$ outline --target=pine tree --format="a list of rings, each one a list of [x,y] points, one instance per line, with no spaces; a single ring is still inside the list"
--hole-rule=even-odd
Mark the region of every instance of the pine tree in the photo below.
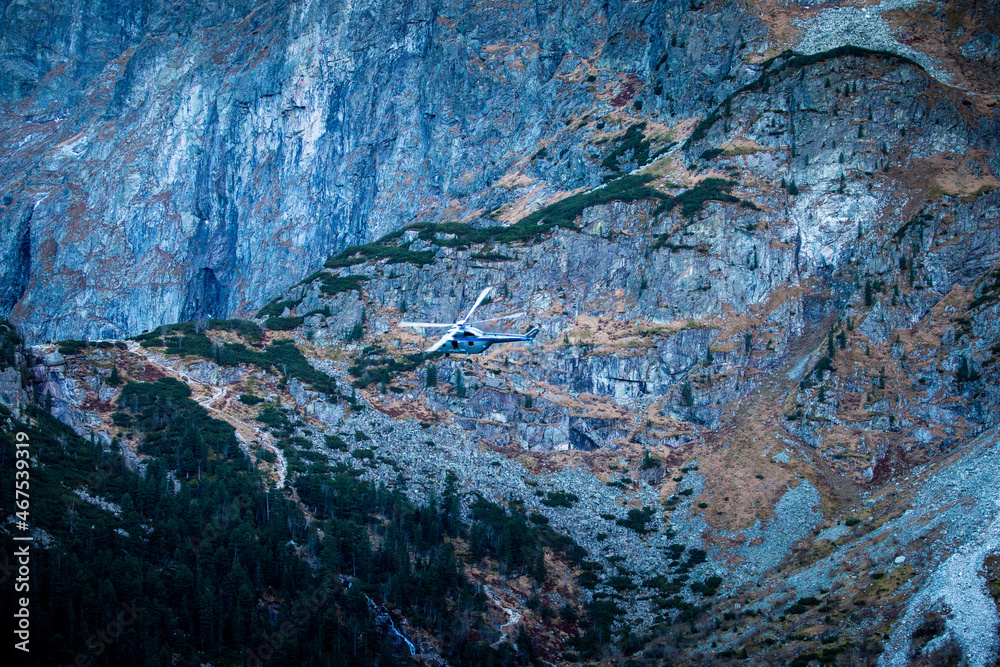
[[[428,367],[426,374],[426,380],[425,384],[427,388],[436,387],[437,383],[437,370],[435,365],[431,363]]]
[[[354,341],[359,340],[363,337],[364,333],[363,326],[361,322],[356,322],[348,334],[344,337],[346,341]]]
[[[460,369],[456,369],[455,388],[456,395],[460,397],[466,397],[466,389],[461,371]]]
[[[971,367],[966,357],[962,356],[960,360],[958,371],[957,369],[956,379],[959,383],[974,382],[979,379],[980,374]]]
[[[533,578],[540,584],[544,584],[547,574],[544,558],[544,552],[540,549],[539,549],[532,573]]]
[[[113,387],[117,387],[121,384],[121,380],[120,376],[118,372],[117,366],[113,366],[111,372],[107,381],[107,384]]]
[[[461,526],[460,515],[461,507],[457,487],[458,478],[453,471],[449,470],[446,475],[444,492],[442,497],[441,514],[442,523],[445,531],[452,535],[457,535],[460,531]]]

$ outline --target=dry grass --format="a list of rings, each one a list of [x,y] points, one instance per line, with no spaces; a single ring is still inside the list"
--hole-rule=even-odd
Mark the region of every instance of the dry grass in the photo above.
[[[769,42],[770,46],[765,54],[758,59],[763,60],[789,48],[793,48],[800,38],[802,30],[795,22],[813,16],[817,10],[803,7],[796,3],[786,3],[779,0],[756,0],[750,3],[750,7],[760,18],[770,31]]]
[[[950,0],[944,3],[946,11],[942,12],[937,6],[920,6],[910,9],[885,12],[882,16],[896,31],[897,38],[903,43],[935,59],[940,66],[952,76],[951,84],[959,89],[973,91],[979,94],[969,99],[978,115],[989,113],[989,105],[997,101],[997,92],[1000,88],[1000,73],[996,62],[971,60],[963,55],[961,50],[975,31],[984,28],[996,34],[1000,31],[1000,23],[995,15],[995,7],[981,0]]]
[[[730,141],[722,144],[718,147],[724,151],[723,155],[727,157],[757,153],[758,152],[771,152],[775,149],[767,149],[755,141],[741,137],[738,137]]]
[[[495,217],[498,222],[512,223],[517,221],[539,209],[586,190],[587,188],[583,187],[567,191],[561,191],[546,197],[544,193],[546,189],[545,183],[539,181],[523,186],[529,188],[526,193],[501,209]]]
[[[901,180],[910,189],[923,191],[923,198],[934,200],[945,194],[953,196],[972,197],[1000,188],[1000,182],[991,173],[989,167],[989,155],[983,150],[971,149],[964,153],[942,153],[918,159],[900,173]]]

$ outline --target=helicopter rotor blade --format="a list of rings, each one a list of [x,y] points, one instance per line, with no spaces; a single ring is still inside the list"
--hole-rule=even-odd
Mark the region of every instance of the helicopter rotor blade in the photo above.
[[[426,353],[430,353],[435,352],[449,342],[454,338],[454,332],[448,332],[443,336],[435,343],[430,347],[425,350]]]
[[[492,290],[493,286],[489,286],[483,289],[473,306],[465,317],[455,324],[464,324],[468,322],[472,315],[486,297]]]
[[[398,325],[400,326],[420,328],[447,328],[455,326],[452,324],[419,322],[399,322]]]
[[[472,321],[466,322],[466,324],[479,324],[511,319],[516,319],[522,317],[527,313],[523,312],[520,312],[512,314],[503,316],[501,316],[484,320]]]

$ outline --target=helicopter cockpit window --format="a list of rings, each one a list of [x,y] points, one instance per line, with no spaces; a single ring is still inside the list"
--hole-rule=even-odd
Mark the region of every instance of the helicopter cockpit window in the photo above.
[[[458,349],[459,345],[458,341],[451,341],[451,345],[453,349]]]

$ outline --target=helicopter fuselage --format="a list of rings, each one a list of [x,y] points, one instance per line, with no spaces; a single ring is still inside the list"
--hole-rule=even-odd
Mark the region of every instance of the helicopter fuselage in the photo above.
[[[477,354],[485,351],[494,344],[510,342],[529,341],[533,339],[535,331],[523,335],[513,334],[486,333],[476,327],[464,326],[453,334],[453,338],[440,349],[446,354]]]

